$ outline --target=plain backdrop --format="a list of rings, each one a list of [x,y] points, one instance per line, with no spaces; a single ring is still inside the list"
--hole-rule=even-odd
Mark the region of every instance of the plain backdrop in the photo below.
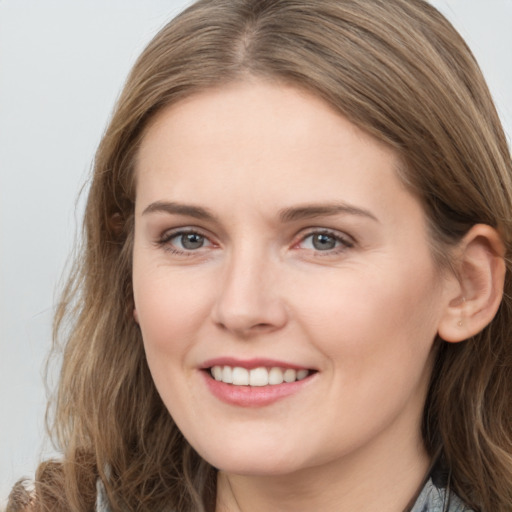
[[[136,57],[159,28],[190,2],[181,0],[0,0],[0,509],[14,481],[23,476],[31,477],[39,459],[52,453],[44,435],[45,390],[43,380],[44,361],[50,346],[52,314],[61,275],[80,223],[83,200],[80,190],[86,184],[95,150],[125,78]],[[512,0],[433,0],[467,40],[482,67],[496,102],[510,141],[512,128]]]

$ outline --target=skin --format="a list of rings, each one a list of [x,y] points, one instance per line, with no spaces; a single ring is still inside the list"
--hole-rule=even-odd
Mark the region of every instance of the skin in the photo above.
[[[314,510],[402,511],[421,485],[429,464],[420,436],[420,422],[431,370],[433,341],[459,291],[454,278],[436,268],[429,247],[425,216],[418,200],[401,184],[396,171],[401,162],[395,153],[354,126],[317,97],[292,87],[253,80],[199,93],[159,113],[146,132],[138,157],[133,279],[136,318],[141,328],[149,366],[161,398],[187,439],[206,460],[219,469],[217,511]],[[264,407],[242,407],[222,402],[208,390],[202,364],[215,357],[271,358],[317,371],[295,393]],[[200,234],[205,242],[194,249],[183,248],[183,230]],[[207,209],[207,217],[160,206],[165,202]],[[311,233],[325,233],[333,248],[326,250],[315,247]],[[303,212],[310,206],[337,206],[335,212]]]

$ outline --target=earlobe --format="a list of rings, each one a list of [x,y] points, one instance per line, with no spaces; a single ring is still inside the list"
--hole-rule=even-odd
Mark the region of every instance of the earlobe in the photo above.
[[[498,309],[502,299],[506,267],[504,259],[505,249],[499,233],[492,227],[482,224],[477,224],[470,229],[460,243],[458,252],[459,256],[454,264],[457,273],[456,277],[459,283],[459,289],[456,295],[450,299],[439,326],[438,333],[441,338],[448,342],[460,342],[476,334],[486,327],[493,319]]]

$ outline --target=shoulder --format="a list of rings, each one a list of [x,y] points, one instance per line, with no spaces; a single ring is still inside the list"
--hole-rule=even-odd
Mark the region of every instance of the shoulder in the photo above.
[[[437,486],[431,478],[429,478],[421,492],[416,502],[410,511],[411,512],[474,512],[463,503],[458,496],[447,488],[441,486]]]

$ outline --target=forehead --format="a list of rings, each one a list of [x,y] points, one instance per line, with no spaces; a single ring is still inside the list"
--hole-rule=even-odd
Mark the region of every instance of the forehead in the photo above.
[[[217,197],[231,199],[224,206],[234,206],[238,199],[265,202],[272,200],[303,202],[330,200],[363,201],[383,199],[394,201],[393,194],[406,192],[396,173],[401,161],[394,151],[359,129],[317,96],[288,85],[253,81],[233,84],[195,94],[161,111],[147,129],[139,151],[137,165],[138,182],[137,191],[138,206],[163,195],[186,200],[212,201]]]
[[[170,151],[177,154],[188,145],[217,145],[221,141],[226,151],[231,149],[235,142],[249,144],[253,147],[258,146],[260,154],[286,142],[289,148],[301,146],[310,149],[316,147],[320,150],[330,144],[342,145],[345,152],[350,153],[350,145],[357,141],[357,149],[367,146],[372,146],[379,151],[381,157],[398,162],[398,155],[391,149],[351,123],[325,101],[312,93],[295,86],[256,79],[237,82],[195,93],[157,113],[146,129],[138,155],[137,168],[151,153],[154,158],[155,148],[164,157],[163,146],[167,145],[169,152],[164,156],[170,156]]]

